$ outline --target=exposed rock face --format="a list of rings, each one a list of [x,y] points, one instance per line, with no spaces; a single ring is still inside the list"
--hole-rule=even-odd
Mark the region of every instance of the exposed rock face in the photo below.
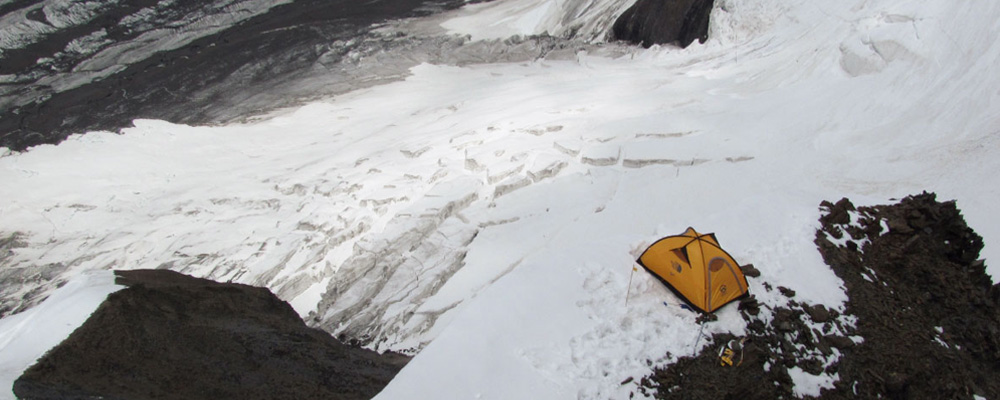
[[[77,133],[100,130],[116,131],[130,126],[138,118],[162,119],[178,123],[201,124],[225,122],[259,112],[256,97],[266,96],[277,109],[289,98],[289,82],[318,67],[328,74],[351,80],[351,75],[334,72],[350,66],[349,53],[366,50],[360,46],[373,27],[389,20],[423,15],[464,5],[465,1],[393,0],[370,2],[347,0],[298,0],[259,11],[262,1],[240,0],[179,0],[175,1],[135,0],[88,3],[86,7],[71,2],[45,7],[45,13],[73,23],[48,23],[46,14],[37,16],[43,21],[17,20],[26,30],[42,21],[49,31],[32,44],[0,52],[0,74],[6,77],[0,89],[0,146],[19,151],[44,143],[56,144]],[[34,1],[0,1],[0,15],[42,11]],[[177,48],[160,44],[163,29],[168,31],[177,44],[190,42]],[[69,51],[75,43],[87,50]],[[301,93],[303,98],[312,98],[313,94]],[[84,15],[72,15],[74,9]]]
[[[709,16],[714,4],[714,0],[638,0],[634,5],[626,10],[617,20],[613,26],[611,39],[627,41],[647,48],[655,44],[676,44],[682,47],[687,47],[696,39],[703,43],[707,38],[708,32]]]
[[[820,392],[819,399],[890,398],[894,399],[997,398],[1000,393],[1000,285],[993,284],[978,256],[983,246],[982,238],[969,228],[954,202],[938,202],[934,194],[925,193],[902,199],[898,204],[870,207],[855,207],[848,199],[823,203],[816,243],[823,258],[844,283],[849,299],[843,312],[789,300],[787,306],[769,307],[747,298],[740,305],[741,314],[747,322],[747,335],[739,339],[727,334],[713,335],[710,346],[694,357],[681,357],[677,362],[641,379],[645,388],[656,389],[656,399],[721,398],[794,398],[793,367],[811,375],[836,375],[838,379]],[[731,368],[720,367],[719,349],[729,341],[743,339],[742,364]],[[770,308],[771,320],[760,318],[762,308]]]
[[[993,285],[982,261],[977,261],[984,240],[966,224],[954,201],[938,202],[933,192],[906,197],[894,205],[856,208],[847,200],[822,205],[830,216],[847,213],[855,223],[822,219],[823,227],[816,240],[825,261],[844,282],[850,299],[845,312],[858,316],[857,333],[865,339],[842,358],[839,367],[841,379],[830,396],[870,398],[971,398],[973,394],[992,399],[1000,395],[1000,285]]]
[[[212,282],[165,270],[117,271],[118,282],[130,286],[111,295],[85,323],[23,374],[14,384],[14,392],[19,398],[32,399],[102,398],[107,399],[368,399],[378,393],[408,361],[407,357],[394,354],[382,354],[341,344],[325,332],[307,327],[290,306],[265,289],[239,284]]]

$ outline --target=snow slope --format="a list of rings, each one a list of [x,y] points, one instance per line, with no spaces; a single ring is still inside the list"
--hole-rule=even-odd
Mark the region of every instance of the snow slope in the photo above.
[[[957,201],[972,228],[985,237],[987,263],[1000,255],[997,142],[1000,137],[1000,48],[992,39],[1000,28],[1000,3],[958,8],[945,1],[868,0],[839,4],[770,0],[723,0],[714,11],[709,42],[683,49],[653,47],[615,59],[579,53],[575,59],[467,66],[419,65],[407,80],[353,92],[266,121],[221,127],[190,127],[143,120],[122,134],[94,133],[0,158],[0,224],[7,235],[19,231],[22,244],[0,261],[5,270],[31,277],[44,270],[55,276],[0,289],[8,300],[87,271],[114,268],[170,268],[198,276],[268,286],[324,330],[369,342],[372,348],[418,354],[378,398],[626,398],[636,385],[620,383],[704,346],[703,334],[744,329],[734,307],[727,307],[702,332],[672,294],[642,270],[631,277],[634,257],[655,239],[692,227],[717,234],[722,245],[741,263],[754,263],[768,282],[796,290],[797,300],[842,309],[845,296],[838,278],[824,265],[813,243],[821,201],[849,197],[857,204],[872,204],[926,190]],[[446,29],[478,37],[558,31],[559,18],[535,18],[567,3],[514,0],[457,12]],[[835,377],[797,377],[796,393],[812,393]],[[501,28],[467,23],[480,10],[494,20],[516,21]],[[752,279],[750,290],[771,306],[785,302]]]
[[[57,345],[86,320],[89,315],[95,311],[108,295],[123,287],[114,283],[114,274],[110,271],[93,271],[80,274],[72,278],[67,284],[56,291],[41,305],[19,314],[0,319],[0,387],[7,388],[0,395],[3,398],[11,397],[10,389],[17,378],[49,349]]]

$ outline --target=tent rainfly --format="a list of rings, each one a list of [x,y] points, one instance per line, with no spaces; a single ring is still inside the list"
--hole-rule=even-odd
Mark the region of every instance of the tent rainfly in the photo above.
[[[711,313],[726,304],[748,294],[747,281],[738,264],[726,251],[721,248],[714,234],[701,234],[689,227],[683,234],[665,237],[650,245],[639,258],[637,262],[655,275],[693,308],[705,313]]]

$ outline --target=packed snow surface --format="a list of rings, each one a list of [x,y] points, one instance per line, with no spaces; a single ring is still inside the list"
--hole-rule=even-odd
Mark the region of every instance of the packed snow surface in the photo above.
[[[821,201],[849,197],[858,204],[875,203],[927,190],[958,203],[971,227],[985,238],[989,273],[998,276],[1000,251],[1000,175],[1000,46],[993,40],[1000,29],[1000,2],[959,7],[948,1],[869,0],[826,3],[771,0],[718,0],[708,42],[683,49],[654,47],[614,59],[579,52],[574,59],[466,66],[419,65],[406,80],[353,92],[264,121],[220,127],[191,127],[144,119],[120,134],[96,132],[0,158],[0,226],[20,242],[1,261],[9,271],[55,270],[53,280],[33,280],[2,291],[9,299],[89,271],[116,268],[169,268],[202,277],[268,286],[316,325],[336,334],[362,340],[375,349],[412,352],[417,355],[378,398],[627,398],[638,383],[620,383],[697,350],[711,333],[744,331],[734,306],[725,307],[702,331],[676,297],[632,261],[649,243],[689,227],[716,233],[723,247],[742,263],[753,263],[763,274],[749,286],[765,305],[786,301],[762,288],[762,280],[797,291],[796,300],[841,309],[846,298],[840,280],[826,267],[813,243]],[[477,38],[559,31],[562,19],[548,17],[571,2],[513,0],[459,10],[444,28]],[[796,394],[814,394],[838,379],[834,376],[797,376]],[[470,24],[480,10],[502,24]],[[622,4],[592,1],[609,11]]]

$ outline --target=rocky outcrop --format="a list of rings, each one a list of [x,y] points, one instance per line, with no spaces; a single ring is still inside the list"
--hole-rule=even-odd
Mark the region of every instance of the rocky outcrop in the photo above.
[[[983,246],[982,238],[967,225],[954,201],[938,202],[934,193],[924,193],[904,198],[896,204],[857,208],[848,200],[821,203],[820,227],[815,242],[824,260],[843,281],[849,299],[843,311],[794,301],[795,293],[782,287],[776,288],[788,298],[786,305],[774,307],[748,297],[738,307],[747,323],[747,335],[738,338],[728,334],[712,335],[709,346],[696,357],[685,357],[643,379],[644,388],[657,388],[656,399],[724,398],[798,398],[794,374],[804,381],[822,380],[824,376],[833,378],[813,399],[885,398],[912,399],[998,398],[1000,391],[1000,287],[993,283],[978,255]],[[720,350],[732,340],[741,344],[739,368],[720,367]],[[766,291],[771,291],[766,274],[760,278]]]
[[[696,40],[703,43],[707,38],[708,32],[709,16],[714,4],[714,0],[638,0],[634,5],[626,10],[616,21],[612,29],[612,39],[630,42],[647,48],[655,44],[675,44],[685,48]]]
[[[26,399],[102,398],[107,399],[367,399],[373,397],[389,382],[408,360],[406,356],[378,353],[344,345],[325,332],[307,327],[291,307],[264,288],[199,279],[166,270],[117,271],[117,282],[129,287],[110,295],[86,322],[25,372],[15,383],[13,389],[16,396]]]

